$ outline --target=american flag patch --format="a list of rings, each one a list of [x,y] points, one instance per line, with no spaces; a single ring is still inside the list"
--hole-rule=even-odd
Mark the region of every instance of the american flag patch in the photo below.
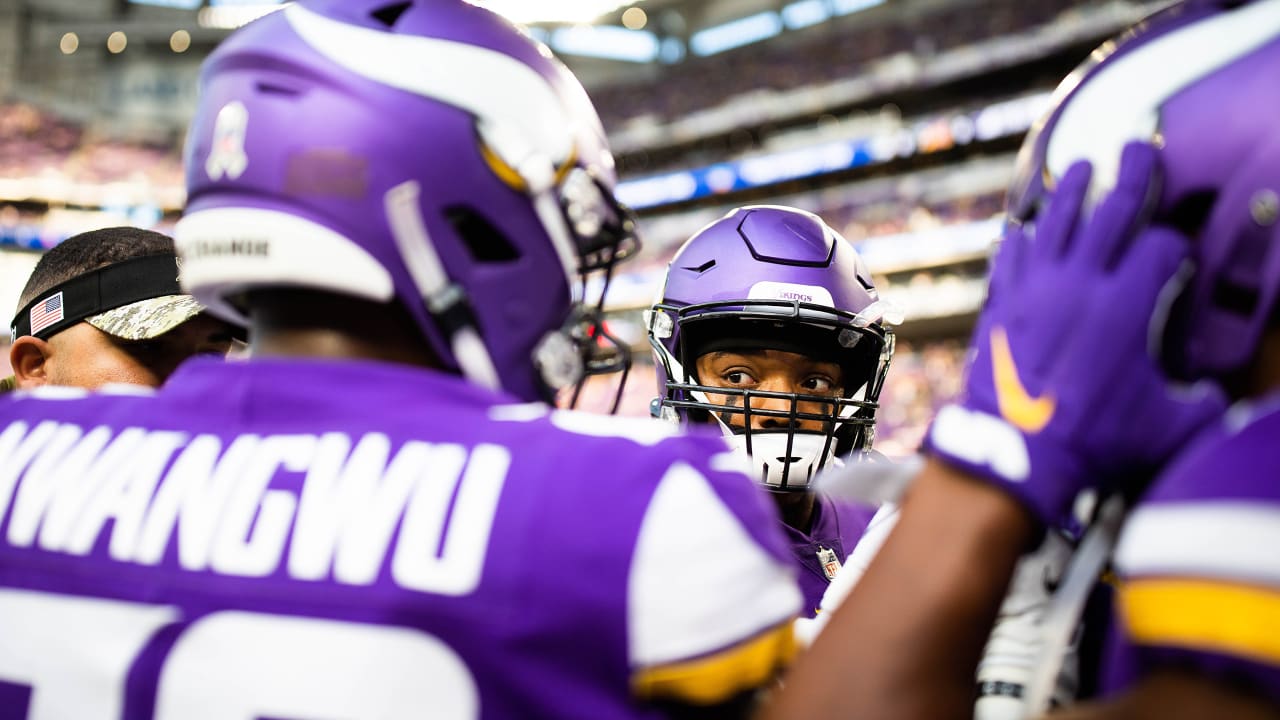
[[[30,332],[34,335],[44,329],[64,319],[63,293],[59,292],[39,303],[30,310]]]

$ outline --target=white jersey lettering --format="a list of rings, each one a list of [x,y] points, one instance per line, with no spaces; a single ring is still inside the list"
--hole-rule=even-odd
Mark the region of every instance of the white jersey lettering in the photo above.
[[[447,472],[433,472],[421,481],[408,511],[393,561],[392,575],[403,587],[459,596],[471,592],[478,585],[497,504],[511,460],[509,450],[500,446],[483,444],[476,447],[467,462],[466,473],[459,478],[462,462],[468,460],[460,447],[443,445],[435,447],[449,450],[448,454],[437,451]]]
[[[410,441],[401,449],[388,467],[391,450],[391,439],[380,433],[365,434],[351,452],[352,440],[342,433],[330,433],[323,436],[303,489],[288,562],[290,575],[302,579],[323,580],[332,572],[339,581],[355,585],[366,585],[374,582],[417,475],[422,472],[427,445]]]
[[[130,428],[109,440],[108,444],[92,458],[87,467],[61,465],[53,487],[52,502],[47,506],[44,518],[40,524],[39,543],[42,548],[63,552],[70,535],[87,503],[106,477],[118,474],[128,467],[135,455],[137,449],[147,437],[146,432],[138,428]],[[80,444],[90,446],[87,455],[98,445],[97,437],[111,437],[111,430],[100,426],[84,437]],[[24,480],[24,488],[29,484]]]
[[[246,464],[261,440],[255,435],[238,436],[219,459],[222,443],[217,437],[202,434],[192,440],[179,456],[163,480],[146,518],[136,561],[154,565],[161,560],[176,526],[179,562],[185,569],[198,571],[207,569],[217,523],[236,478],[241,475]]]
[[[68,486],[82,481],[90,472],[90,468],[111,439],[112,434],[109,428],[99,427],[86,435],[81,428],[71,425],[63,425],[35,459],[24,474],[13,503],[13,510],[8,530],[8,541],[15,546],[26,547],[32,544],[42,521],[53,503],[61,501],[64,506],[75,501],[77,492]],[[47,542],[41,545],[47,549],[54,549]]]
[[[66,552],[81,555],[89,553],[109,518],[114,521],[109,548],[112,557],[119,560],[130,560],[136,550],[147,508],[169,460],[187,438],[186,434],[173,432],[154,432],[146,435],[133,452],[128,462],[98,483],[96,491],[88,501],[62,549]]]
[[[0,435],[0,514],[7,512],[18,478],[44,446],[56,434],[58,423],[51,421],[44,421],[28,434],[28,424],[21,422],[13,422]]]
[[[511,462],[508,448],[486,443],[472,449],[456,444],[409,441],[392,454],[392,441],[381,433],[368,433],[355,441],[345,433],[237,436],[226,445],[217,436],[130,428],[118,433],[100,426],[87,433],[77,425],[43,422],[34,428],[17,421],[0,432],[0,512],[13,502],[7,538],[11,545],[82,555],[90,553],[105,530],[111,558],[147,565],[159,564],[173,546],[179,564],[186,569],[246,577],[270,576],[283,566],[292,578],[315,581],[331,578],[347,585],[367,585],[375,582],[390,556],[390,572],[396,583],[408,589],[452,595],[468,594],[479,584],[497,507]],[[281,474],[298,474],[298,488],[279,485]]]
[[[289,435],[285,436],[269,436],[263,439],[237,479],[229,496],[213,544],[211,563],[214,570],[222,574],[249,576],[265,576],[271,574],[279,564],[292,522],[297,502],[293,493],[282,490],[267,490],[268,486],[279,470],[294,473],[305,473],[315,452],[316,438],[312,435]]]

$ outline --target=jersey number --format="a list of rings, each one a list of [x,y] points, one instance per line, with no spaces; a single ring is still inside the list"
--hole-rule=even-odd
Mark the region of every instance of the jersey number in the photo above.
[[[222,611],[203,616],[186,626],[167,653],[156,649],[156,691],[153,720],[255,720],[259,718],[375,718],[383,720],[425,716],[462,720],[480,717],[477,686],[462,658],[438,638],[407,628],[237,611]],[[0,720],[118,720],[125,717],[125,689],[134,665],[160,631],[182,620],[177,607],[4,589],[0,591],[0,680],[32,688],[25,717],[16,714],[22,708],[0,707]],[[130,708],[130,717],[146,717],[145,710]]]

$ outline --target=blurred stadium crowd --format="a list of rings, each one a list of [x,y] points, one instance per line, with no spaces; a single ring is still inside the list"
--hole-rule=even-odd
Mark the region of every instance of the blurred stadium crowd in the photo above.
[[[645,416],[656,389],[639,313],[654,297],[666,264],[685,239],[730,208],[745,203],[787,204],[816,212],[858,246],[884,294],[907,316],[884,396],[877,447],[892,455],[914,450],[933,411],[955,393],[965,338],[984,294],[985,258],[995,237],[1017,142],[1047,101],[1049,90],[1087,47],[1151,9],[1153,4],[1112,0],[991,0],[987,2],[936,3],[905,0],[878,5],[849,18],[782,33],[771,40],[673,64],[651,63],[587,83],[616,151],[625,199],[629,182],[646,246],[638,259],[623,268],[610,293],[613,328],[634,350],[637,366],[628,381],[621,412]],[[0,104],[0,269],[7,285],[0,300],[6,317],[31,255],[85,229],[123,222],[168,232],[182,204],[181,132],[153,134],[145,141],[117,137],[85,112],[74,118],[18,94]],[[605,388],[590,386],[580,406],[602,407]]]

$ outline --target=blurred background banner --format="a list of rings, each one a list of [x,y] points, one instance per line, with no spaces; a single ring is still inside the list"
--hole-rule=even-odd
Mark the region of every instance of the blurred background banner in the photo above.
[[[898,351],[882,401],[877,447],[892,455],[913,450],[933,410],[957,391],[968,332],[985,293],[986,260],[1000,227],[1003,198],[1021,138],[1045,109],[1055,84],[1100,42],[1168,2],[1096,0],[475,0],[526,26],[581,77],[601,114],[619,162],[621,198],[638,210],[645,247],[639,259],[623,267],[611,290],[610,327],[633,346],[639,363],[628,383],[622,412],[645,416],[657,386],[639,312],[654,299],[667,261],[686,238],[733,207],[754,202],[792,205],[818,213],[860,249],[884,295],[906,312]],[[22,285],[40,252],[83,230],[124,223],[170,232],[183,204],[181,148],[194,101],[200,62],[229,31],[288,3],[207,0],[0,0],[0,316],[7,325]],[[592,387],[583,400],[587,408],[603,407],[604,387]]]

